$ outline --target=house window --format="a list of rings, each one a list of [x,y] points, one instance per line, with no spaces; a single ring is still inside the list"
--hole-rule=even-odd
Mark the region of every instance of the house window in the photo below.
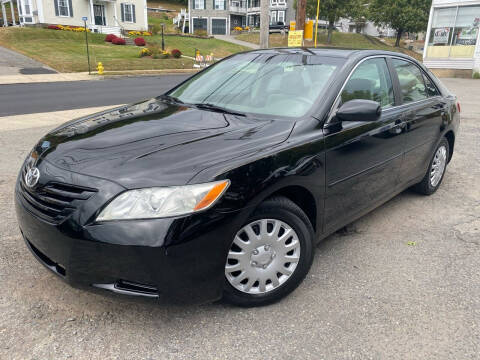
[[[480,24],[480,6],[465,6],[441,8],[434,8],[433,15],[431,21],[430,35],[428,40],[427,57],[432,58],[445,58],[449,57],[458,58],[473,58],[477,40]]]
[[[23,4],[25,12],[25,15],[31,15],[31,6],[30,1],[32,0],[24,0]]]
[[[205,0],[194,0],[194,9],[198,9],[201,10],[205,9]]]
[[[275,24],[277,21],[277,11],[271,11],[270,16],[270,24]]]
[[[124,22],[134,22],[133,17],[133,5],[131,4],[124,4],[123,8],[124,18]]]
[[[65,17],[69,17],[70,15],[70,11],[69,7],[68,0],[58,0],[58,12],[59,16]],[[26,9],[26,4],[25,7]]]
[[[278,2],[278,0],[271,0],[271,6],[276,6]]]
[[[278,11],[277,16],[277,21],[280,22],[284,23],[285,21],[285,11]]]
[[[225,0],[214,0],[214,9],[217,10],[225,10],[226,6],[225,5]]]

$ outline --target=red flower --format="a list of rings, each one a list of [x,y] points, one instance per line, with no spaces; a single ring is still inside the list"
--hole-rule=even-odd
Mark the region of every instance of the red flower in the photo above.
[[[113,44],[118,45],[125,45],[126,43],[126,42],[123,38],[115,37],[112,41]]]
[[[117,36],[113,34],[108,34],[107,36],[106,34],[105,41],[106,42],[113,42],[114,39],[118,37]]]
[[[143,39],[145,38],[139,37],[137,38],[135,38],[134,41],[135,45],[140,46],[145,46],[146,44],[145,40]]]
[[[180,50],[176,49],[173,49],[171,52],[172,56],[175,58],[180,58],[182,54]]]

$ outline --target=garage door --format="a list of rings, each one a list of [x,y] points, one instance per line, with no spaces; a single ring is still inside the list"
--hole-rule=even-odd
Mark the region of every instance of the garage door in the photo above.
[[[197,30],[203,30],[207,31],[207,19],[205,18],[194,18],[193,21],[193,30],[194,32]]]
[[[212,19],[212,34],[215,35],[226,35],[227,23],[226,19]]]

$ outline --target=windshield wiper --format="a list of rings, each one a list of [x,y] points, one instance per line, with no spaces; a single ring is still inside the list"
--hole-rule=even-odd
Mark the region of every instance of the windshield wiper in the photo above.
[[[203,109],[225,113],[233,115],[242,116],[246,116],[246,114],[227,109],[223,107],[219,106],[209,103],[198,103],[194,104],[191,104],[198,108]]]
[[[166,100],[172,102],[174,102],[179,104],[183,104],[185,103],[181,100],[175,97],[169,95],[163,94],[158,97],[158,99]]]

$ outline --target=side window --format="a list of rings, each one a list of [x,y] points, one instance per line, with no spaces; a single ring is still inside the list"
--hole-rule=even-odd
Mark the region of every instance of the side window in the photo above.
[[[404,60],[396,59],[392,59],[393,65],[398,75],[403,103],[409,103],[422,100],[428,97],[422,73],[418,67],[412,63]]]
[[[373,58],[375,59],[366,60],[358,66],[346,84],[342,92],[341,97],[343,103],[355,99],[362,99],[375,101],[380,103],[383,109],[394,105],[394,96],[392,83],[386,62],[384,58]]]
[[[424,74],[423,75],[424,79],[427,93],[429,97],[440,95],[439,91],[438,90],[431,80]]]

